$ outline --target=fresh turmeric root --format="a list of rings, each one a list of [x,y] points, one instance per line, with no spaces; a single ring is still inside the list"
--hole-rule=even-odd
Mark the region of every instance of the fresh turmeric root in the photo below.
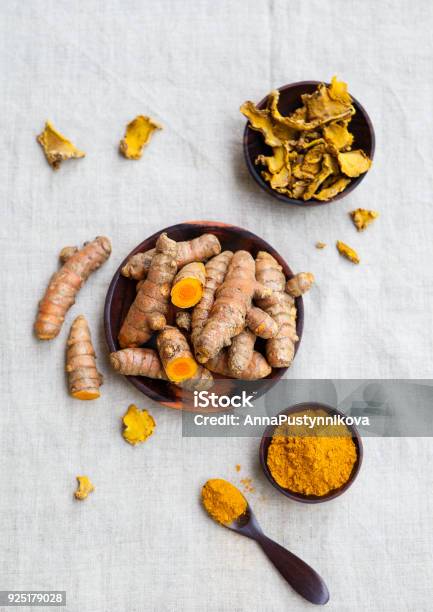
[[[165,232],[159,236],[156,246],[156,251],[151,263],[147,278],[141,285],[123,323],[118,337],[121,348],[137,347],[146,342],[151,336],[153,331],[165,328],[168,311],[170,291],[177,269],[176,259],[177,249],[177,243],[169,238]]]
[[[60,270],[53,275],[43,298],[40,302],[37,317],[34,328],[37,337],[42,340],[49,340],[55,338],[60,332],[66,313],[74,303],[76,295],[92,272],[101,266],[109,258],[111,251],[111,244],[109,239],[105,237],[98,237],[91,242],[87,243],[79,250],[74,247],[68,247],[62,250],[61,257],[63,265]]]
[[[227,352],[227,364],[232,377],[240,376],[247,368],[253,356],[256,337],[254,333],[247,329],[246,329],[233,338],[230,346]]]
[[[218,355],[211,359],[206,364],[206,366],[210,371],[225,377],[230,377],[245,380],[256,380],[264,378],[271,373],[272,369],[263,355],[256,351],[253,352],[252,357],[246,369],[237,375],[235,377],[228,364],[228,353],[226,349],[223,349]]]
[[[159,332],[157,339],[157,347],[163,367],[169,379],[173,382],[178,383],[192,378],[197,374],[198,365],[194,358],[189,347],[187,340],[180,330],[174,327],[168,326],[163,330]]]
[[[113,369],[121,374],[125,375],[144,376],[152,379],[169,380],[164,370],[160,359],[156,351],[152,349],[140,348],[128,348],[110,354],[110,361]],[[179,382],[173,383],[181,388],[190,391],[198,391],[207,390],[211,388],[214,383],[212,374],[206,369],[198,365],[196,373],[192,378]]]
[[[204,234],[189,241],[177,242],[177,251],[176,262],[179,269],[188,264],[194,262],[202,262],[207,260],[221,252],[221,245],[217,237],[212,234]],[[142,280],[146,278],[156,249],[152,249],[143,253],[138,253],[132,256],[123,267],[121,271],[123,276],[136,280]]]
[[[206,276],[206,280],[201,300],[195,307],[192,314],[191,329],[192,327],[191,337],[191,341],[194,347],[208,318],[210,312],[214,303],[215,295],[216,291],[223,283],[227,270],[229,264],[233,256],[232,251],[224,251],[211,259],[205,264]]]
[[[295,352],[295,346],[298,339],[296,332],[296,308],[293,297],[285,292],[286,279],[280,265],[268,252],[260,251],[256,259],[256,279],[265,286],[273,290],[273,295],[257,301],[258,306],[273,318],[278,327],[278,335],[266,341],[266,355],[269,365],[277,368],[290,366],[293,360]]]
[[[171,300],[174,305],[180,308],[189,308],[195,306],[200,300],[203,294],[203,289],[206,279],[206,272],[204,264],[200,262],[193,262],[184,266],[177,274],[173,282],[171,293]]]
[[[246,321],[247,327],[257,336],[264,339],[268,339],[274,337],[278,332],[278,326],[272,317],[261,309],[257,307],[251,307],[247,314]]]
[[[313,274],[308,272],[306,273],[302,272],[297,274],[288,281],[286,285],[286,292],[290,294],[293,297],[299,297],[309,291],[313,284],[315,279]]]
[[[192,313],[188,311],[178,311],[175,318],[177,327],[183,331],[189,333],[191,332],[192,322]]]
[[[84,316],[80,314],[74,321],[71,327],[67,343],[66,364],[66,370],[68,374],[69,386],[70,395],[77,399],[84,400],[90,400],[98,398],[100,394],[99,388],[103,381],[102,375],[97,371],[95,353],[91,340],[90,331],[86,320]]]
[[[251,307],[253,298],[266,298],[272,294],[272,290],[265,287],[255,280],[255,262],[249,252],[240,250],[235,253],[230,262],[224,282],[217,291],[216,298],[206,323],[195,345],[196,357],[200,363],[205,363],[217,355],[223,347],[227,346],[231,343],[231,339],[244,329],[246,316]]]
[[[168,380],[156,351],[146,348],[126,348],[110,354],[110,361],[113,369],[123,375],[138,376],[142,376],[154,379]]]

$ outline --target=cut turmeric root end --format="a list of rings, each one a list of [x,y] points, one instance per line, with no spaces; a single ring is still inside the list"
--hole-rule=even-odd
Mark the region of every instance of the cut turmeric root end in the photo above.
[[[91,400],[96,399],[100,397],[100,392],[98,391],[81,390],[71,393],[71,395],[75,398],[81,400]]]
[[[171,300],[174,305],[180,308],[189,308],[195,306],[201,299],[203,292],[203,285],[198,279],[192,278],[185,278],[176,283],[173,287],[171,293]]]
[[[180,357],[172,360],[166,366],[166,373],[169,379],[173,382],[182,382],[189,379],[194,377],[196,375],[198,366],[196,362],[190,358],[186,357]]]

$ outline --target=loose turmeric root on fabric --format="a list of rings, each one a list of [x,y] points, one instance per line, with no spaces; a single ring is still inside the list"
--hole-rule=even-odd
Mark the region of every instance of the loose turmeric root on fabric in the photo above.
[[[74,494],[75,498],[81,501],[87,498],[89,494],[95,490],[95,488],[90,480],[88,476],[77,476],[78,486]]]
[[[53,275],[44,296],[40,302],[37,317],[34,328],[37,337],[42,340],[51,340],[58,335],[63,324],[66,313],[75,302],[76,295],[92,272],[100,267],[108,258],[111,252],[111,244],[109,239],[105,237],[98,237],[91,242],[87,243],[79,250],[74,247],[68,247],[62,250],[61,257],[63,264],[60,270]]]
[[[71,327],[67,343],[66,362],[66,370],[68,374],[69,388],[69,392],[72,397],[82,400],[92,400],[100,397],[100,391],[99,389],[103,382],[102,375],[97,371],[95,352],[92,344],[90,331],[86,320],[84,316],[80,315],[74,321]]]
[[[177,274],[173,282],[171,293],[171,301],[177,307],[186,309],[194,306],[199,302],[203,294],[203,289],[206,279],[206,272],[204,264],[200,262],[193,262],[184,266]]]
[[[203,262],[220,253],[221,251],[221,245],[217,237],[212,234],[205,234],[188,241],[177,242],[177,250],[176,261],[178,269],[192,262]],[[155,253],[155,248],[143,253],[138,253],[132,256],[123,267],[121,271],[122,275],[128,278],[140,281],[146,278],[152,260]]]
[[[47,120],[43,132],[37,136],[37,140],[43,149],[44,153],[49,164],[54,170],[58,170],[62,162],[68,159],[85,157],[85,153],[81,151],[69,140],[54,128],[54,126]]]
[[[241,332],[244,328],[247,314],[251,307],[253,298],[263,298],[268,297],[272,294],[272,290],[265,287],[255,280],[255,262],[249,252],[240,250],[235,253],[230,261],[225,279],[218,291],[207,321],[195,345],[197,360],[201,363],[205,363],[219,353],[222,348],[229,345],[232,338]]]
[[[227,270],[229,264],[233,256],[232,251],[225,251],[211,258],[205,265],[206,279],[202,297],[200,301],[195,307],[192,314],[191,330],[191,340],[194,347],[208,318],[210,312],[214,303],[216,291],[223,283]]]
[[[137,347],[145,343],[151,336],[153,332],[165,328],[171,288],[177,269],[176,259],[177,249],[177,243],[169,238],[164,232],[159,237],[156,244],[156,251],[151,263],[147,278],[141,285],[122,325],[119,335],[120,348]]]
[[[256,279],[265,286],[273,290],[272,296],[257,301],[258,306],[273,318],[278,327],[278,335],[266,341],[266,355],[269,365],[276,368],[285,367],[290,367],[294,357],[296,343],[298,339],[296,331],[296,309],[294,298],[285,292],[286,279],[281,267],[275,259],[268,252],[260,251],[256,259]]]

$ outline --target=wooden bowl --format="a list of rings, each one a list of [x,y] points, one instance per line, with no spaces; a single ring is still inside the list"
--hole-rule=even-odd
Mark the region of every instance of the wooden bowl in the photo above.
[[[281,493],[292,500],[310,504],[314,504],[332,500],[343,494],[352,485],[358,474],[361,467],[363,456],[363,448],[361,436],[355,426],[351,425],[345,425],[352,432],[352,439],[356,447],[357,453],[357,459],[348,480],[345,484],[323,496],[306,495],[288,490],[280,486],[274,479],[267,464],[267,459],[268,451],[276,426],[271,426],[267,427],[263,435],[259,449],[260,462],[265,475],[271,484]],[[343,413],[328,405],[315,402],[307,402],[294,405],[278,413],[287,415],[306,410],[323,410],[332,415],[346,416]]]
[[[220,241],[223,250],[248,250],[254,258],[259,250],[268,251],[279,263],[288,279],[294,275],[285,260],[265,241],[256,235],[242,228],[226,224],[210,221],[191,221],[168,227],[154,234],[133,249],[124,259],[115,273],[108,290],[105,303],[104,314],[105,335],[110,353],[120,349],[117,338],[122,323],[136,294],[136,282],[122,276],[120,272],[127,260],[133,255],[139,252],[144,252],[154,247],[157,239],[162,232],[166,232],[169,237],[177,241],[182,241],[194,238],[204,233],[214,233]],[[139,390],[152,399],[172,408],[192,410],[191,402],[182,402],[185,397],[185,392],[165,381],[154,380],[143,377],[127,376],[126,378]],[[257,397],[262,394],[280,379],[287,368],[273,369],[269,376],[256,384],[259,389]],[[295,348],[298,350],[301,340],[303,328],[304,315],[302,298],[296,298],[297,314],[297,334],[299,338]],[[263,351],[264,343],[258,339],[256,350]],[[152,340],[145,346],[154,346]]]
[[[243,147],[246,164],[251,175],[261,188],[269,194],[284,203],[306,207],[311,206],[325,205],[343,198],[356,188],[368,173],[363,174],[356,178],[352,179],[346,189],[326,202],[312,199],[308,201],[291,198],[272,189],[261,175],[262,166],[255,165],[255,160],[259,155],[263,154],[268,156],[272,154],[272,148],[265,144],[262,134],[251,128],[247,122],[243,138]],[[360,148],[373,160],[375,145],[375,136],[372,123],[367,113],[360,103],[352,96],[353,102],[356,112],[348,126],[354,137],[353,148]],[[281,114],[288,115],[301,105],[301,94],[313,92],[321,82],[318,81],[303,81],[279,87],[280,94],[279,107]],[[264,109],[267,104],[268,95],[256,106],[260,109]]]

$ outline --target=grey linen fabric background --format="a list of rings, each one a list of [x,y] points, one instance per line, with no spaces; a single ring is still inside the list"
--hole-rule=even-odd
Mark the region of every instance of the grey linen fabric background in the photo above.
[[[431,611],[432,579],[433,450],[430,439],[366,439],[365,462],[355,487],[334,503],[305,507],[282,498],[267,484],[257,465],[257,439],[181,439],[181,415],[152,403],[109,369],[101,319],[107,286],[119,262],[138,242],[164,226],[190,219],[211,219],[235,223],[258,233],[282,253],[294,270],[313,270],[318,283],[307,298],[304,340],[288,378],[431,378],[433,329],[432,232],[433,223],[431,146],[433,138],[431,77],[433,5],[426,1],[195,1],[3,1],[1,5],[1,145],[0,157],[2,290],[0,297],[2,387],[0,449],[0,589],[65,589],[72,612],[139,611],[189,611],[306,610],[311,608],[291,591],[252,542],[216,526],[203,512],[198,501],[200,486],[208,477],[253,477],[257,492],[248,496],[265,531],[313,565],[326,578],[331,592],[330,611]],[[273,87],[303,79],[329,79],[335,73],[348,82],[351,91],[369,111],[376,130],[377,150],[372,171],[354,194],[338,204],[308,210],[281,205],[259,190],[247,173],[240,148],[245,121],[237,109],[245,99],[259,100]],[[36,308],[63,246],[82,242],[102,233],[112,237],[113,257],[84,287],[57,340],[40,344],[31,334]],[[75,402],[65,393],[64,343],[74,315],[88,316],[105,382],[98,402]],[[83,161],[65,163],[57,174],[49,168],[35,139],[47,118],[88,155]],[[139,162],[120,159],[116,148],[126,123],[141,112],[164,123]],[[157,422],[156,434],[145,444],[133,449],[122,440],[120,418],[131,402],[150,409]],[[357,234],[346,212],[360,206],[379,210],[381,217],[365,234]],[[76,474],[91,476],[97,489],[84,504],[72,500]],[[340,238],[359,250],[362,262],[356,267],[339,257],[333,244]],[[329,244],[323,252],[313,248],[317,239]]]

